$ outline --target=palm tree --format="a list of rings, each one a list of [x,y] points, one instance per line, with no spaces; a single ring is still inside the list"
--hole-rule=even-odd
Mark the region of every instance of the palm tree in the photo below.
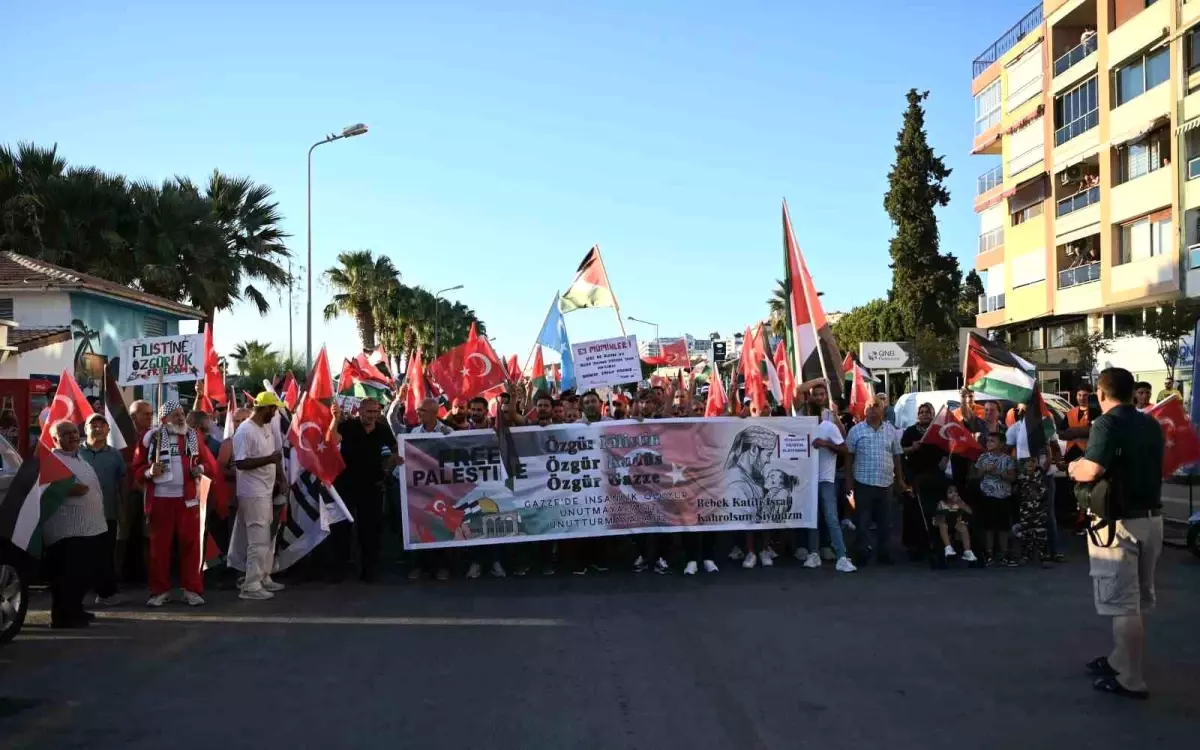
[[[328,269],[325,274],[335,291],[332,302],[324,309],[325,320],[331,320],[343,313],[351,315],[355,319],[363,349],[373,348],[377,342],[377,312],[384,308],[384,301],[399,284],[399,274],[389,257],[381,255],[377,259],[370,250],[341,252],[338,257],[339,266]]]
[[[228,358],[236,360],[239,375],[248,375],[262,363],[270,360],[279,361],[279,354],[272,350],[270,344],[260,342],[256,340],[250,340],[237,344]]]
[[[775,335],[781,337],[786,336],[788,323],[788,310],[790,291],[788,283],[783,280],[777,280],[777,287],[767,302],[769,309],[769,323],[771,332]]]

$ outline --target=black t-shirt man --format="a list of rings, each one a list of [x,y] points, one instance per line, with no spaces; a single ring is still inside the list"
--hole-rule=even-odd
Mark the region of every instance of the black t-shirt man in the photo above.
[[[386,477],[383,466],[383,447],[387,446],[395,456],[397,451],[397,442],[390,429],[382,423],[376,423],[371,431],[367,431],[358,419],[348,419],[339,423],[338,430],[341,436],[341,453],[347,467],[340,478],[346,484],[353,487],[364,487],[382,482]]]
[[[1164,439],[1160,425],[1154,418],[1140,412],[1130,404],[1121,404],[1092,421],[1084,458],[1098,464],[1105,469],[1105,475],[1118,479],[1122,484],[1122,502],[1125,512],[1140,513],[1161,509],[1161,497]]]

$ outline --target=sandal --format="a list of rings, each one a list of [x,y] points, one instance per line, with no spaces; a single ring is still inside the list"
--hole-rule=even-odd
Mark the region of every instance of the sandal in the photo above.
[[[1103,677],[1094,681],[1093,686],[1097,691],[1108,693],[1114,695],[1141,700],[1146,700],[1149,696],[1149,691],[1136,691],[1130,690],[1121,685],[1115,676]]]
[[[1055,563],[1066,563],[1067,559],[1065,555],[1061,553],[1057,553],[1052,556],[1052,561]]]
[[[1120,673],[1113,668],[1105,656],[1101,656],[1088,662],[1085,666],[1086,671],[1091,675],[1095,677],[1115,677]]]

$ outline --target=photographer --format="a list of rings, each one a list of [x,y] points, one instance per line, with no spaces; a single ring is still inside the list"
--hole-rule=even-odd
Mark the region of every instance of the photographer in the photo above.
[[[1069,465],[1070,478],[1082,484],[1079,489],[1089,508],[1089,555],[1097,614],[1113,618],[1114,649],[1108,657],[1100,656],[1086,665],[1097,690],[1125,697],[1144,699],[1149,695],[1143,678],[1144,612],[1155,604],[1154,571],[1163,546],[1163,525],[1161,515],[1161,491],[1164,442],[1161,428],[1154,419],[1133,407],[1134,379],[1130,371],[1112,367],[1099,374],[1098,393],[1102,415],[1092,422],[1085,456]]]

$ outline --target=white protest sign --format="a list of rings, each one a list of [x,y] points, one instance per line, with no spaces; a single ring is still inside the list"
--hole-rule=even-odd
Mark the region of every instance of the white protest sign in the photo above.
[[[605,386],[612,386],[640,381],[642,376],[636,336],[627,336],[573,344],[574,366],[579,392],[596,389]]]
[[[195,381],[203,376],[204,356],[204,336],[199,334],[125,340],[120,345],[120,367],[118,385],[123,387]]]

